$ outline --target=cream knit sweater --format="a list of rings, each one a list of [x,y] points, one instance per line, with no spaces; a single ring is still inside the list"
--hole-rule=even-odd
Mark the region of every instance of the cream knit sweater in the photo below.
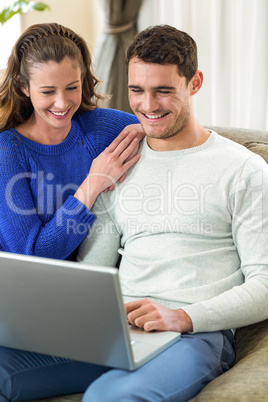
[[[93,210],[98,217],[80,248],[78,260],[92,264],[115,266],[119,252],[122,256],[120,267],[120,281],[125,301],[148,297],[169,308],[183,308],[192,319],[194,332],[219,330],[243,326],[268,318],[268,166],[262,159],[245,148],[212,132],[208,140],[200,146],[179,151],[157,152],[150,149],[145,139],[140,149],[141,157],[124,182],[118,185],[113,192],[100,195]]]

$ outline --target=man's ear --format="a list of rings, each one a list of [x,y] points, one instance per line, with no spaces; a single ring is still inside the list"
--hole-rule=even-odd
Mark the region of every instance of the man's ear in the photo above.
[[[190,82],[190,86],[191,94],[192,95],[196,94],[200,89],[202,85],[203,81],[203,73],[199,70],[197,70],[194,75]]]

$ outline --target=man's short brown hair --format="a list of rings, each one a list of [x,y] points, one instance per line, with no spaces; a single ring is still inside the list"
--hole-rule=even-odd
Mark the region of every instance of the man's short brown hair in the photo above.
[[[197,51],[196,41],[186,33],[168,25],[155,25],[157,26],[150,27],[138,33],[126,51],[126,57],[125,61],[127,70],[130,60],[135,57],[144,62],[160,64],[162,65],[169,64],[173,64],[177,65],[179,75],[186,78],[187,84],[191,80],[198,68]]]

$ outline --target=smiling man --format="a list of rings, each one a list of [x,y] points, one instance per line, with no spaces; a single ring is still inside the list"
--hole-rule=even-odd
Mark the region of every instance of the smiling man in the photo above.
[[[267,319],[268,291],[268,167],[262,159],[245,148],[201,126],[193,112],[193,97],[202,87],[203,73],[198,69],[196,43],[189,35],[169,26],[154,26],[138,34],[126,52],[126,62],[129,79],[129,99],[131,107],[147,135],[140,148],[141,157],[124,182],[116,186],[115,191],[99,195],[94,208],[97,218],[79,252],[79,261],[114,266],[120,253],[120,279],[129,323],[148,331],[158,330],[163,331],[170,330],[182,333],[181,340],[134,372],[130,373],[115,369],[110,370],[92,383],[85,394],[83,401],[187,401],[194,397],[207,383],[230,368],[234,360],[234,329]]]
[[[148,144],[152,149],[159,148],[159,150],[177,149],[181,149],[199,145],[207,139],[209,135],[208,131],[197,125],[194,117],[192,105],[192,96],[200,89],[203,79],[202,71],[196,71],[188,85],[186,78],[179,75],[177,65],[170,64],[166,65],[161,65],[145,62],[137,57],[133,57],[129,62],[129,99],[131,107],[134,112],[139,119],[148,137]],[[190,129],[193,130],[190,137],[187,133]]]

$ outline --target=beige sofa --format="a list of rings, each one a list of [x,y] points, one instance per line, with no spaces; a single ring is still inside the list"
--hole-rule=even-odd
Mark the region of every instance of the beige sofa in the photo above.
[[[191,402],[217,402],[221,401],[236,402],[255,402],[268,401],[268,319],[266,321],[253,325],[238,329],[236,333],[237,351],[235,365],[230,370],[207,385]],[[268,132],[266,131],[216,127],[211,127],[220,134],[244,145],[254,152],[259,154],[268,162]],[[80,402],[82,399],[82,394],[69,395],[39,400],[39,402]]]

